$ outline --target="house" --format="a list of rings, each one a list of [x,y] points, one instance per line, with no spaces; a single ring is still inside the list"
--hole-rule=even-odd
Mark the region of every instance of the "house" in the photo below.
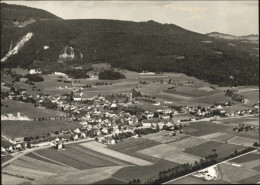
[[[7,150],[9,152],[13,152],[14,149],[13,146],[9,146]]]
[[[50,141],[47,139],[44,140],[32,142],[31,141],[30,145],[31,148],[35,147],[39,147],[46,146],[50,145]]]
[[[109,139],[108,144],[110,144],[114,145],[116,143],[114,139],[110,140]]]
[[[76,129],[72,131],[75,132],[73,133],[79,134],[80,132],[79,128]]]
[[[74,141],[77,140],[78,140],[78,135],[76,134],[73,135],[69,138]]]
[[[82,132],[81,131],[80,137],[82,138],[86,138],[86,133]]]
[[[22,137],[18,137],[14,139],[15,144],[24,142],[24,138]]]
[[[22,145],[21,144],[17,144],[15,147],[15,149],[22,149]]]
[[[76,95],[73,96],[73,100],[77,102],[82,101],[82,97],[81,96],[76,94]]]
[[[3,147],[1,147],[1,152],[6,152],[6,149]]]

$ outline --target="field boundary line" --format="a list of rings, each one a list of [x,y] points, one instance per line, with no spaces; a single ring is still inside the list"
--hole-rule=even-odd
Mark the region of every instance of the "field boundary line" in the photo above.
[[[239,136],[236,136],[232,138],[227,141],[228,144],[229,142]]]
[[[111,178],[116,179],[127,183],[129,182],[123,179],[120,179],[116,177],[111,176]]]
[[[60,165],[68,167],[74,170],[79,170],[75,168],[65,164],[59,162],[51,159],[43,156],[34,152],[32,152],[33,154],[45,159],[46,159],[53,162],[60,164]]]

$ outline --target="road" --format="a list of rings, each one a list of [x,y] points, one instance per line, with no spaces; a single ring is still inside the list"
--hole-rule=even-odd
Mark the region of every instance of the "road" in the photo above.
[[[215,164],[207,167],[203,169],[200,169],[202,170],[206,169],[210,167],[218,165],[226,162],[237,158],[248,154],[251,153],[258,151],[256,150],[258,149],[251,151],[244,154],[242,154],[240,155],[226,160]],[[193,172],[192,172],[180,177],[174,179],[166,182],[162,184],[171,184],[175,181],[177,180],[193,174],[193,173],[197,172],[197,171]],[[199,169],[198,172],[199,170],[200,171]]]

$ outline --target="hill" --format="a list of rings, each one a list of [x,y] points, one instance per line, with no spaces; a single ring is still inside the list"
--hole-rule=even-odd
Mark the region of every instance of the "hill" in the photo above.
[[[46,11],[40,9],[32,8],[24,6],[16,5],[11,5],[4,3],[2,3],[0,4],[1,8],[1,29],[7,28],[18,27],[24,27],[34,22],[45,20],[60,19],[60,18]]]
[[[172,24],[161,24],[153,21],[143,22],[139,22],[93,19],[95,20],[57,20],[39,21],[28,25],[22,29],[17,29],[11,33],[3,30],[1,36],[1,56],[5,56],[10,50],[10,43],[16,43],[30,33],[32,36],[23,41],[17,49],[17,54],[10,54],[5,62],[1,63],[2,67],[14,67],[18,66],[26,68],[35,67],[40,67],[44,72],[49,73],[56,69],[65,68],[69,66],[78,66],[87,65],[95,63],[110,63],[112,67],[123,68],[139,72],[143,71],[166,72],[179,72],[205,80],[215,84],[224,85],[258,85],[259,67],[257,52],[258,44],[238,42],[215,38],[205,35],[189,31]]]
[[[220,38],[234,40],[241,40],[254,42],[258,42],[259,40],[259,35],[253,34],[248,35],[244,36],[237,36],[226,34],[221,33],[217,32],[212,32],[207,34],[205,34],[211,37]]]

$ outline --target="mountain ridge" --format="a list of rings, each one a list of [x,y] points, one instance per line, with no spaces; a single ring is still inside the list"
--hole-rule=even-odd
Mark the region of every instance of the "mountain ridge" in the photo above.
[[[39,67],[47,73],[53,72],[55,69],[72,65],[75,66],[89,65],[93,63],[109,63],[114,67],[123,68],[136,71],[180,72],[192,76],[217,84],[226,85],[234,83],[238,85],[251,84],[258,84],[259,67],[257,52],[254,48],[258,48],[258,44],[250,43],[245,43],[235,40],[216,39],[207,35],[190,31],[173,24],[162,24],[154,21],[140,22],[99,19],[73,19],[67,20],[55,19],[46,21],[39,21],[22,28],[12,29],[12,32],[4,30],[1,35],[1,56],[5,56],[10,48],[10,43],[17,43],[24,36],[30,32],[34,33],[32,38],[22,47],[18,53],[9,57],[7,61],[0,64],[4,67],[14,67],[18,66],[28,68]],[[73,56],[64,60],[59,57],[68,55],[63,52],[65,47],[72,48],[73,52]],[[230,76],[234,76],[234,81],[230,80]]]

